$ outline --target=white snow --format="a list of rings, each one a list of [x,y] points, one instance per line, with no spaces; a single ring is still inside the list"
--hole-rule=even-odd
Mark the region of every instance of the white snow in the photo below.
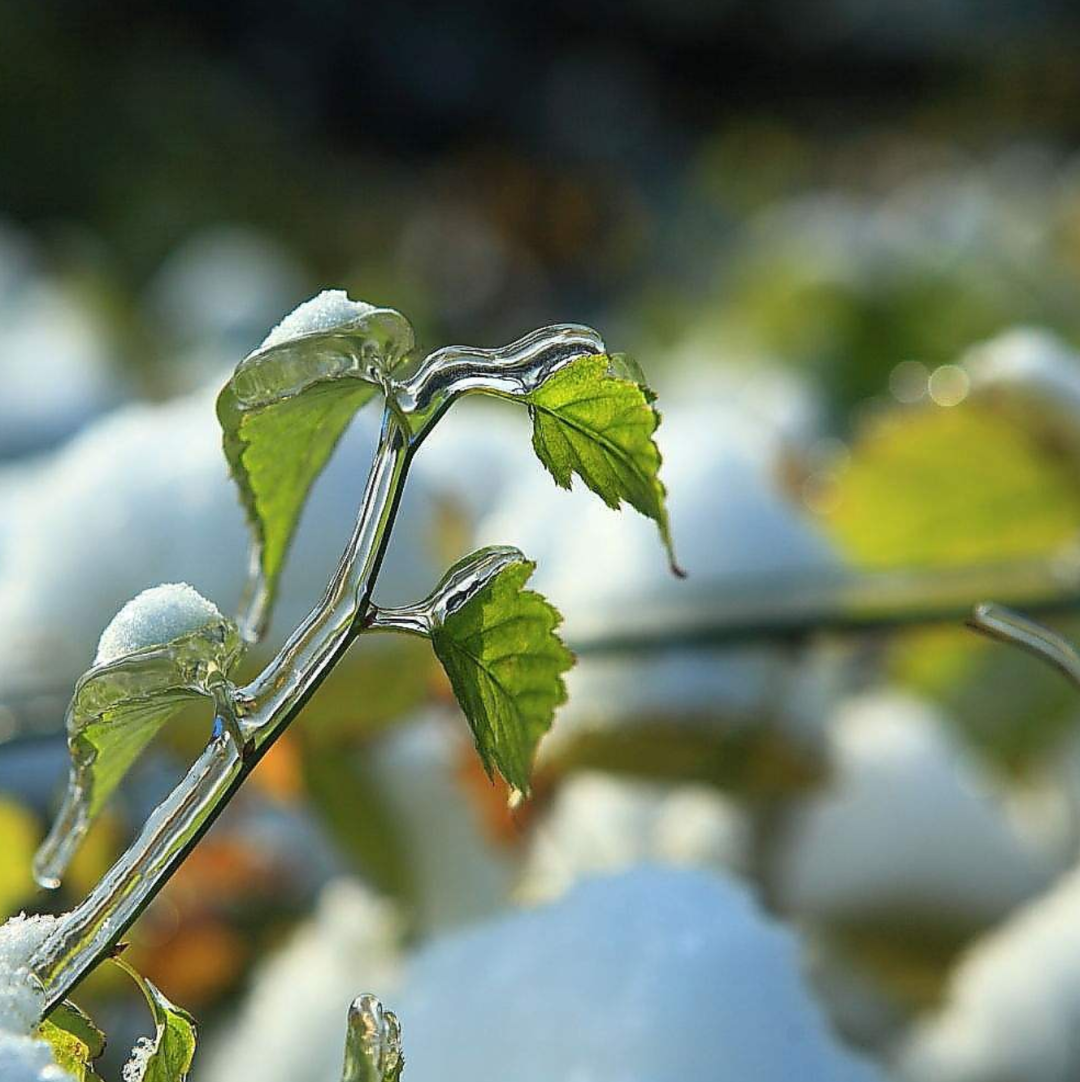
[[[344,290],[325,290],[298,306],[278,323],[269,333],[261,344],[260,349],[266,349],[305,335],[327,332],[361,318],[376,310],[375,306],[362,301],[352,301]]]
[[[572,776],[560,786],[552,808],[536,826],[519,893],[531,899],[556,897],[585,876],[622,871],[641,862],[735,869],[744,866],[749,850],[749,824],[744,813],[729,800],[704,785],[669,786],[618,779],[599,773],[588,772]]]
[[[0,586],[0,701],[11,692],[68,689],[85,667],[104,626],[124,602],[155,582],[187,582],[231,614],[246,576],[248,534],[235,488],[229,478],[213,406],[220,383],[166,404],[127,406],[96,422],[57,452],[5,473]],[[311,494],[283,578],[272,634],[283,637],[319,599],[353,526],[378,425],[377,410],[362,411]],[[380,599],[391,605],[412,601],[426,593],[444,568],[434,559],[431,541],[437,512],[421,468],[410,479],[380,581]]]
[[[179,637],[225,620],[218,608],[187,583],[171,583],[153,587],[143,591],[123,606],[107,626],[100,637],[94,664],[101,665],[150,646],[166,644]]]
[[[996,1082],[1011,1078],[1027,1082],[1070,1082],[1080,1076],[1080,1044],[1077,1040],[1080,1005],[1080,870],[1074,870],[1045,895],[1027,905],[973,947],[954,972],[943,1011],[916,1028],[898,1058],[902,1076],[914,1082]]]
[[[763,914],[744,887],[703,873],[642,867],[628,874],[584,883],[555,905],[509,915],[432,943],[414,957],[404,988],[386,1003],[400,1016],[409,1082],[768,1082],[870,1082],[881,1077],[875,1068],[843,1049],[830,1033],[800,976],[795,938]]]
[[[840,708],[831,729],[833,775],[825,791],[810,798],[794,816],[779,862],[779,892],[782,910],[806,917],[841,918],[883,910],[941,918],[946,912],[979,921],[996,918],[1045,887],[1054,875],[1053,861],[1027,843],[1021,830],[1008,819],[1005,805],[930,705],[900,693],[881,692],[852,698]]]
[[[39,1019],[44,1002],[43,994],[32,978],[27,963],[35,950],[55,927],[57,918],[50,916],[27,916],[21,913],[0,925],[0,1078],[5,1082],[72,1082],[70,1075],[55,1065],[49,1044],[29,1036]]]
[[[340,1079],[348,1007],[359,992],[371,991],[393,1008],[391,992],[398,979],[397,941],[400,929],[391,909],[354,880],[342,879],[326,885],[312,917],[298,930],[284,948],[261,963],[253,975],[252,990],[235,1019],[227,1019],[216,1039],[208,1040],[199,1053],[199,1077],[202,1082],[234,1082],[238,1079],[257,1079],[261,1082],[295,1082],[299,1079],[330,1082]]]

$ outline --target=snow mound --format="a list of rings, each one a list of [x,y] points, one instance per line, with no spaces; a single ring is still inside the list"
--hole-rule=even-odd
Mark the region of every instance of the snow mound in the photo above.
[[[390,1003],[401,1020],[410,1082],[732,1082],[870,1082],[881,1077],[875,1069],[844,1049],[833,1039],[800,977],[795,938],[765,917],[742,886],[701,873],[643,867],[626,875],[584,883],[558,904],[509,916],[435,942],[416,956],[406,987]]]
[[[185,582],[160,585],[143,591],[123,606],[104,630],[99,641],[94,665],[102,665],[147,647],[168,643],[178,637],[225,620],[218,608]]]
[[[1052,861],[1025,841],[991,787],[930,706],[903,694],[887,693],[855,697],[841,707],[831,734],[834,776],[825,792],[808,800],[786,840],[780,866],[779,891],[783,910],[817,918],[845,918],[871,911],[904,912],[940,917],[944,911],[981,921],[996,918],[1045,887],[1053,875]]]
[[[396,979],[396,944],[399,929],[390,907],[353,880],[340,879],[325,886],[314,915],[277,954],[265,961],[254,974],[252,990],[236,1019],[226,1023],[219,1038],[201,1053],[202,1065],[199,1077],[207,1082],[234,1082],[238,1079],[257,1079],[261,1082],[295,1082],[299,1079],[330,1082],[340,1080],[348,1006],[360,991],[370,991],[383,998]]]
[[[524,874],[522,892],[529,898],[554,898],[589,874],[619,872],[642,862],[738,869],[747,861],[750,827],[745,815],[731,802],[709,787],[688,785],[675,787],[616,779],[597,773],[588,772],[574,776],[560,787],[554,805],[535,833]]]
[[[1080,1076],[1080,1045],[1077,1041],[1077,1023],[1080,1018],[1080,924],[1075,917],[1080,906],[1080,869],[1063,878],[1049,893],[1031,903],[973,947],[954,972],[943,1012],[920,1025],[909,1038],[899,1058],[902,1077],[918,1082],[997,1082],[1002,1079],[1022,1079],[1026,1082],[1068,1082]]]
[[[280,321],[269,333],[261,344],[260,349],[266,349],[305,335],[328,332],[339,326],[350,323],[367,315],[377,309],[364,301],[352,301],[344,290],[324,290],[312,298],[302,303]]]

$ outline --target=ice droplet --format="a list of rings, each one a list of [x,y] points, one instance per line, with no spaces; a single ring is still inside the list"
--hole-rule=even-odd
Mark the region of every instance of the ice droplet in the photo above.
[[[370,994],[363,994],[355,999],[349,1008],[345,1055],[342,1082],[398,1082],[404,1064],[400,1025],[394,1013],[384,1009],[378,998]]]

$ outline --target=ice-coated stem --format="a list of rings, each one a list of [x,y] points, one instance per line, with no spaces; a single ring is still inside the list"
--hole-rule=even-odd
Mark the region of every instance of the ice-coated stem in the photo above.
[[[243,757],[233,738],[224,730],[215,736],[169,797],[158,807],[130,847],[82,903],[65,916],[28,962],[45,989],[47,1009],[59,1002],[82,976],[107,954],[219,814],[265,752],[290,723],[348,647],[368,607],[402,491],[410,456],[409,439],[393,413],[388,409],[352,538],[322,599],[257,678],[236,692],[238,722],[250,754]]]
[[[1076,687],[1080,689],[1080,652],[1062,637],[1044,626],[1003,606],[984,602],[975,608],[968,622],[972,628],[992,638],[1015,645],[1042,659],[1062,672]]]
[[[523,559],[516,550],[486,549],[456,566],[427,600],[406,610],[385,610],[381,620],[371,600],[411,458],[442,413],[459,395],[479,391],[513,398],[529,394],[575,358],[605,350],[599,335],[585,326],[561,325],[544,328],[497,350],[448,347],[427,356],[410,379],[389,386],[381,434],[352,537],[320,603],[305,617],[273,660],[248,685],[234,690],[234,711],[218,718],[211,741],[190,770],[153,814],[130,847],[82,903],[65,916],[28,962],[44,989],[46,1010],[53,1008],[88,971],[110,951],[207,830],[274,741],[292,721],[364,627],[419,631],[471,595],[509,560]]]

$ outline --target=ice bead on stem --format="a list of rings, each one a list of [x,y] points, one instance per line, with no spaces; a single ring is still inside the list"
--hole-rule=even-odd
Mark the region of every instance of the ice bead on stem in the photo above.
[[[123,606],[101,634],[94,662],[95,666],[103,665],[148,647],[165,644],[208,625],[221,622],[224,618],[218,608],[185,582],[160,585],[143,591]]]

